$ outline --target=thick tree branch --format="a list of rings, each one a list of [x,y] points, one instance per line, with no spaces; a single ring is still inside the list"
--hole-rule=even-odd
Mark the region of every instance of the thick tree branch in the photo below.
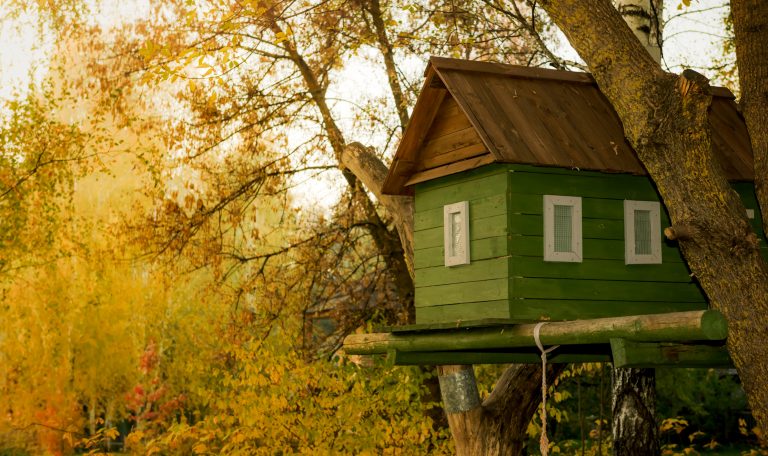
[[[356,142],[348,145],[345,149],[341,160],[343,165],[353,172],[357,177],[387,210],[393,219],[403,247],[403,252],[411,277],[414,277],[413,258],[413,197],[383,195],[380,191],[387,174],[387,168],[371,148],[367,148],[361,144]]]
[[[370,222],[367,227],[371,237],[387,263],[405,304],[407,320],[412,322],[414,317],[413,300],[413,280],[410,270],[410,266],[404,257],[399,235],[389,230],[379,216],[374,203],[365,192],[356,176],[341,164],[343,155],[346,148],[346,141],[329,108],[325,94],[325,88],[321,85],[320,80],[290,39],[286,39],[282,43],[283,47],[299,70],[308,89],[313,101],[320,112],[331,147],[340,165],[342,173],[349,186],[353,198],[359,203],[365,218]],[[265,14],[269,27],[275,35],[284,34],[273,9],[269,9]]]

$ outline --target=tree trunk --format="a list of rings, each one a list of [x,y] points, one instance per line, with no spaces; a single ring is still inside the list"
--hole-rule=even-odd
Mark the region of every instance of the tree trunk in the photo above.
[[[616,0],[615,3],[618,10],[624,20],[646,50],[656,62],[660,62],[662,53],[661,38],[662,35],[661,24],[662,0]]]
[[[655,369],[619,368],[614,367],[612,379],[612,421],[613,455],[618,456],[629,456],[659,454],[660,450],[657,427],[654,416],[656,394],[655,387]],[[662,0],[617,0],[615,4],[622,17],[646,50],[657,63],[661,63],[662,53],[661,38],[662,34],[661,27]]]
[[[655,403],[656,399],[655,380],[655,369],[647,369],[619,368],[613,370],[612,411],[613,416],[612,429],[614,454],[624,456],[643,456],[660,454],[657,425],[655,418]]]
[[[768,345],[757,342],[768,340],[768,328],[764,323],[768,317],[768,269],[759,252],[757,238],[750,228],[740,198],[730,187],[712,153],[708,117],[711,96],[708,79],[688,69],[679,76],[666,74],[645,51],[608,0],[546,0],[541,3],[590,68],[601,90],[612,104],[623,123],[625,135],[656,185],[669,212],[673,225],[669,232],[686,233],[676,238],[694,276],[698,279],[712,306],[724,314],[729,324],[728,348],[741,379],[754,415],[764,435],[768,435],[768,385],[763,380],[768,374]],[[763,1],[754,7],[763,10],[768,7]]]
[[[481,404],[477,390],[472,366],[439,366],[438,371],[445,408],[458,456],[501,455],[513,456],[521,454],[527,440],[526,429],[531,417],[540,403],[542,372],[540,365],[513,365],[503,373],[489,397]],[[549,364],[547,370],[547,380],[550,385],[565,366]]]
[[[768,217],[764,217],[768,212],[768,7],[764,0],[734,0],[730,3],[736,42],[736,52],[741,96],[740,103],[750,134],[754,157],[756,191],[762,212],[764,231],[768,233]]]

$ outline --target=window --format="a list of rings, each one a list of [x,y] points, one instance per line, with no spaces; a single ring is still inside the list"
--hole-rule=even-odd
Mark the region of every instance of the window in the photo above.
[[[662,263],[661,250],[660,203],[651,201],[636,201],[624,200],[625,241],[625,264],[658,264]]]
[[[469,221],[468,201],[464,201],[444,206],[444,254],[445,266],[454,266],[470,263]]]
[[[577,197],[550,195],[544,195],[544,261],[557,262],[582,262],[582,223],[581,198]]]

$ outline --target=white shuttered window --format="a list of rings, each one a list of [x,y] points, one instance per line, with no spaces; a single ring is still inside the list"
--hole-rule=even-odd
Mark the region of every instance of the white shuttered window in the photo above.
[[[625,251],[625,264],[658,264],[662,263],[661,252],[660,204],[661,203],[649,201],[638,201],[624,200]]]
[[[582,262],[582,226],[581,197],[550,195],[544,195],[543,199],[544,225],[544,261],[557,262]]]
[[[444,206],[444,262],[445,266],[454,266],[470,263],[470,244],[469,221],[469,209],[468,200]]]

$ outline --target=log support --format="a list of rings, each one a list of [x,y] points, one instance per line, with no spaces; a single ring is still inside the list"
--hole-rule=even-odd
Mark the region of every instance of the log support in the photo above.
[[[698,311],[548,323],[539,329],[541,342],[546,346],[561,345],[549,357],[550,363],[585,362],[613,362],[616,367],[641,367],[674,366],[683,367],[730,366],[730,359],[724,345],[727,334],[727,326],[724,318],[717,310]],[[389,354],[397,365],[456,365],[517,363],[536,364],[540,361],[533,334],[536,324],[519,324],[489,327],[443,328],[408,332],[361,334],[350,335],[343,341],[346,354],[361,355]]]
[[[727,327],[724,317],[717,311],[705,310],[660,314],[618,317],[548,323],[540,328],[540,340],[545,346],[568,345],[608,344],[612,338],[621,338],[638,342],[668,342],[722,340],[727,337]],[[499,349],[535,347],[534,334],[535,324],[519,324],[492,327],[448,329],[407,333],[378,333],[349,335],[344,341],[345,353],[358,355],[383,354],[390,350],[406,352],[420,352]]]

